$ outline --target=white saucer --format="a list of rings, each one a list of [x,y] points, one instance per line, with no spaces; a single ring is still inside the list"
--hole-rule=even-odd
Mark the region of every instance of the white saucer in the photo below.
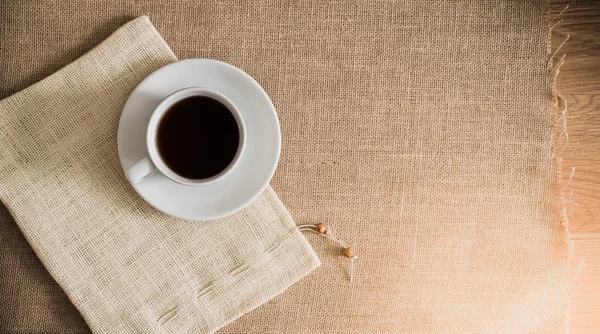
[[[130,96],[124,108],[120,121],[118,132],[118,150],[122,168],[126,170],[138,161],[148,155],[145,137],[146,129],[152,112],[163,99],[175,91],[188,87],[205,87],[221,93],[230,99],[238,108],[246,128],[246,145],[238,164],[222,179],[206,185],[192,187],[173,182],[158,172],[137,183],[132,185],[139,195],[158,210],[176,217],[193,220],[207,220],[220,218],[234,213],[243,208],[251,202],[265,189],[274,173],[279,158],[281,143],[280,127],[275,108],[263,88],[249,75],[236,67],[219,61],[208,59],[188,59],[164,66],[150,75],[139,84]]]

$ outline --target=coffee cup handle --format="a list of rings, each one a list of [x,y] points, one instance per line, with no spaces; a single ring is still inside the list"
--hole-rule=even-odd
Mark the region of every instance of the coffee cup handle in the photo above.
[[[144,157],[139,161],[129,168],[125,172],[127,179],[132,183],[138,183],[158,170],[156,167],[148,157]]]

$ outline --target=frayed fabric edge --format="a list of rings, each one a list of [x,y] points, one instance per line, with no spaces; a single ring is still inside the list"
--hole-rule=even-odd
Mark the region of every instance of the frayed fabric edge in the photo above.
[[[565,332],[569,334],[571,301],[575,290],[579,287],[578,280],[580,272],[584,269],[585,263],[582,259],[576,266],[573,262],[574,243],[571,239],[569,227],[570,222],[569,218],[572,211],[572,198],[573,192],[568,187],[577,169],[571,165],[569,176],[567,180],[563,180],[563,165],[562,153],[569,143],[568,120],[568,104],[566,100],[560,93],[557,86],[557,80],[561,69],[567,58],[567,53],[561,53],[562,48],[570,38],[568,34],[555,50],[552,49],[552,37],[554,29],[563,22],[562,15],[568,11],[571,5],[549,7],[550,0],[546,0],[547,38],[547,58],[548,88],[550,93],[552,122],[551,131],[551,174],[552,188],[556,195],[553,199],[552,206],[557,218],[557,225],[564,230],[564,242],[568,248],[564,266],[570,284],[567,305],[565,323]],[[561,11],[557,15],[552,15],[552,11],[562,7]]]

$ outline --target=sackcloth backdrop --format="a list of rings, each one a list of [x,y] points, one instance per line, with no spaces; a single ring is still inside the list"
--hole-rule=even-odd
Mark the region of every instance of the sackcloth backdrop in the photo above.
[[[0,4],[0,98],[6,98],[49,76],[90,51],[122,25],[145,14],[178,58],[212,58],[231,63],[252,75],[270,95],[280,118],[283,144],[279,165],[271,185],[297,224],[328,223],[338,237],[357,246],[358,254],[354,282],[348,282],[348,262],[336,246],[317,236],[307,236],[323,264],[273,299],[221,329],[222,333],[281,333],[520,332],[565,332],[572,275],[557,175],[555,110],[550,73],[547,4],[545,0],[369,1],[155,1],[90,0],[29,2],[6,0]],[[69,333],[90,331],[81,316],[40,261],[7,210],[0,207],[0,332],[18,333],[43,332]]]

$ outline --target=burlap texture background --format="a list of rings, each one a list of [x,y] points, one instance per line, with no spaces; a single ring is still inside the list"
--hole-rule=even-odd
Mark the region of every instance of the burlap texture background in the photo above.
[[[266,302],[306,275],[321,263],[281,202],[269,186],[249,205],[232,215],[215,220],[200,222],[174,218],[155,210],[133,191],[126,180],[116,152],[117,130],[122,109],[130,93],[143,78],[162,66],[177,60],[145,15],[127,23],[90,52],[47,78],[0,102],[0,200],[6,205],[25,237],[49,272],[64,290],[92,330],[97,333],[211,333]]]
[[[298,223],[326,222],[332,225],[337,235],[360,246],[357,282],[347,282],[347,263],[336,248],[319,239],[310,238],[325,265],[278,297],[225,328],[223,332],[500,332],[554,332],[564,330],[569,274],[566,265],[565,235],[556,215],[557,197],[551,165],[551,99],[547,73],[547,24],[544,1],[340,1],[280,1],[240,2],[152,1],[2,2],[0,95],[7,96],[48,75],[80,56],[134,16],[148,14],[178,58],[205,57],[227,61],[247,71],[264,86],[279,112],[283,136],[282,158],[272,184]],[[31,254],[13,222],[5,219],[2,223],[2,255],[2,296],[15,304],[1,303],[1,316],[7,329],[30,328],[71,331],[82,323]],[[41,305],[52,303],[60,317]]]

